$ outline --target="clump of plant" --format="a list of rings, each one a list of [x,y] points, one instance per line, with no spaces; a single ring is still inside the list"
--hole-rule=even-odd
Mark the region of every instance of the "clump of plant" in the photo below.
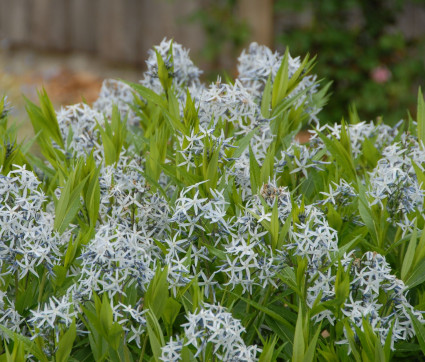
[[[399,0],[395,1],[377,0],[373,1],[357,0],[340,1],[336,0],[315,1],[307,0],[296,1],[278,0],[275,5],[277,19],[290,16],[287,11],[311,15],[309,22],[302,26],[296,25],[276,33],[278,42],[301,54],[308,52],[319,55],[316,71],[322,76],[333,80],[332,92],[333,96],[321,115],[322,122],[337,123],[353,101],[366,119],[375,119],[382,115],[387,123],[394,125],[405,116],[406,108],[413,112],[415,107],[415,93],[425,78],[425,69],[423,63],[425,37],[409,38],[397,27],[397,20],[401,17],[405,7],[412,3],[420,10],[424,2]]]
[[[327,101],[326,90],[311,72],[315,62],[273,52],[254,43],[239,57],[239,76],[231,82],[200,83],[198,70],[182,46],[165,40],[149,53],[147,72],[138,85],[107,79],[94,106],[81,103],[55,111],[44,91],[40,93],[40,106],[27,101],[27,108],[43,158],[38,158],[29,152],[29,145],[18,144],[13,131],[7,125],[8,105],[4,98],[0,105],[1,144],[0,211],[0,309],[1,353],[3,360],[222,361],[333,360],[389,360],[396,357],[412,358],[425,351],[424,324],[425,241],[423,209],[425,176],[425,102],[419,93],[417,121],[411,119],[393,128],[386,125],[360,122],[356,113],[351,111],[349,124],[319,126],[316,116]],[[295,137],[305,122],[312,122],[311,140],[301,145]]]

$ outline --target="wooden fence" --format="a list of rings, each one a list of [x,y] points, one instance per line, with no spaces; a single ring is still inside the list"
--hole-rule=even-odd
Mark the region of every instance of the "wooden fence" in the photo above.
[[[203,0],[0,0],[0,45],[29,46],[39,49],[63,51],[89,51],[107,60],[143,64],[147,50],[159,42],[166,36],[174,39],[190,49],[195,53],[203,47],[205,36],[200,25],[188,22],[188,17],[202,5]],[[271,46],[273,42],[273,33],[283,31],[286,23],[292,26],[295,21],[303,25],[309,12],[286,14],[278,20],[273,13],[273,0],[238,0],[238,15],[247,20],[252,32],[251,40]],[[425,7],[417,2],[408,3],[399,18],[398,27],[408,36],[423,36],[425,32]]]
[[[201,25],[188,21],[188,17],[199,7],[200,2],[192,0],[0,0],[0,37],[7,46],[30,46],[38,49],[64,51],[88,51],[94,53],[107,60],[143,64],[148,49],[162,40],[165,36],[173,38],[195,52],[201,48],[204,42],[204,36]],[[270,45],[272,40],[272,0],[242,0],[241,13],[252,25],[255,40]]]

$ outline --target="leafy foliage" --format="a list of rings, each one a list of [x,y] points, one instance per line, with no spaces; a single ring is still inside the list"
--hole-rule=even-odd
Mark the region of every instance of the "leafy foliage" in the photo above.
[[[337,122],[346,112],[349,105],[355,102],[365,119],[374,119],[382,115],[387,123],[394,124],[404,117],[407,108],[413,113],[415,109],[415,95],[418,86],[422,86],[425,75],[423,63],[424,49],[424,36],[413,38],[404,35],[397,24],[405,8],[413,3],[420,11],[424,3],[420,1],[350,0],[346,1],[330,0],[321,1],[303,0],[299,1],[277,0],[275,4],[275,18],[280,19],[303,12],[312,16],[304,26],[296,25],[276,32],[277,42],[301,54],[307,52],[320,55],[316,69],[319,74],[334,81],[332,88],[333,96],[321,115],[321,121],[330,123]]]
[[[417,121],[392,128],[386,125],[360,122],[354,108],[350,113],[350,122],[333,126],[317,124],[317,115],[326,102],[326,90],[311,72],[315,63],[307,57],[302,60],[253,44],[240,56],[239,75],[232,83],[201,84],[198,71],[181,45],[165,40],[149,54],[148,70],[140,85],[107,80],[93,108],[83,103],[54,111],[46,94],[40,93],[40,106],[28,102],[27,107],[44,159],[29,154],[29,144],[16,145],[16,153],[3,151],[0,185],[0,327],[2,360],[81,361],[180,361],[268,361],[389,360],[395,357],[414,358],[424,349],[424,319],[420,311],[425,307],[425,221],[423,217],[425,157],[421,134],[423,126],[420,110]],[[7,125],[7,101],[0,102],[0,137],[6,146],[14,130]],[[309,143],[300,145],[294,138],[305,122],[315,123]],[[424,108],[420,94],[418,109]]]

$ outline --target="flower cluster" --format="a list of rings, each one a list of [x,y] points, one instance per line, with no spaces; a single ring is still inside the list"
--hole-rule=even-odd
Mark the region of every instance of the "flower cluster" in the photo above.
[[[254,122],[259,115],[260,108],[253,98],[252,94],[242,84],[238,79],[234,84],[230,84],[222,83],[219,78],[216,83],[212,83],[209,88],[202,92],[197,104],[199,108],[199,113],[201,124],[209,125],[212,120],[216,121],[220,119],[228,121],[240,126],[240,120],[245,118],[250,123]]]
[[[370,175],[370,186],[368,193],[372,200],[371,205],[378,204],[382,207],[385,199],[387,211],[392,219],[400,213],[407,214],[415,210],[422,211],[425,193],[417,178],[414,166],[415,165],[422,170],[424,169],[425,151],[415,142],[406,140],[409,144],[394,143],[383,150],[383,158],[379,160],[377,165]]]
[[[239,72],[238,79],[249,89],[251,94],[257,99],[261,99],[265,84],[269,78],[273,81],[278,73],[283,57],[277,52],[273,52],[267,47],[258,45],[257,43],[252,43],[246,51],[243,51],[239,58],[238,71]],[[316,76],[307,76],[298,84],[292,95],[294,95],[304,90],[308,89],[308,93],[301,97],[298,104],[304,102],[311,103],[311,97],[317,89],[315,84]],[[301,65],[301,61],[299,57],[293,59],[289,54],[288,61],[288,78],[292,78]],[[320,110],[312,107],[309,112],[311,117],[317,121],[316,115]]]
[[[209,344],[213,344],[213,352],[221,361],[255,361],[257,353],[261,351],[256,345],[252,346],[246,346],[241,336],[245,329],[237,319],[233,318],[232,314],[226,311],[226,309],[219,305],[210,305],[206,303],[197,313],[191,313],[187,316],[188,322],[182,325],[187,340],[186,344],[193,345],[197,350],[195,357],[202,354]]]
[[[189,56],[189,50],[176,43],[171,40],[163,39],[163,41],[152,50],[149,51],[149,56],[146,62],[147,66],[147,71],[145,72],[143,80],[141,80],[141,84],[153,90],[157,93],[162,93],[162,87],[158,77],[158,71],[157,54],[163,58],[170,77],[173,79],[173,83],[179,91],[184,91],[184,87],[196,87],[200,86],[200,82],[199,78],[202,72],[199,68],[195,66]]]
[[[30,275],[39,278],[44,272],[46,278],[52,278],[54,274],[54,267],[60,263],[63,248],[66,244],[69,233],[60,235],[53,229],[54,216],[44,210],[47,203],[47,198],[40,188],[41,183],[33,172],[25,169],[25,167],[16,167],[5,176],[0,175],[0,285],[7,285],[11,275],[15,275],[16,280],[21,281],[30,279]],[[25,320],[22,316],[20,311],[16,310],[16,301],[0,291],[0,323],[14,331],[25,331]]]
[[[369,140],[378,150],[382,150],[383,148],[394,140],[399,130],[400,123],[393,127],[391,127],[385,124],[381,124],[377,125],[372,122],[368,123],[364,121],[362,122],[346,125],[347,131],[350,137],[350,141],[351,151],[354,157],[357,157],[363,153],[364,141]],[[341,139],[342,124],[336,124],[332,125],[326,124],[318,128],[318,131],[323,132],[325,131],[328,138],[334,137],[339,140]],[[318,133],[315,131],[310,131],[312,135],[311,139],[316,141],[321,145],[320,149],[325,147],[322,141],[318,139]]]
[[[344,267],[350,270],[351,276],[349,302],[345,302],[343,313],[349,317],[351,322],[355,324],[361,329],[363,329],[362,322],[363,318],[367,318],[372,327],[378,334],[384,344],[392,324],[394,323],[393,332],[391,339],[391,345],[394,349],[394,343],[400,340],[405,340],[411,337],[415,334],[411,319],[408,313],[408,310],[414,314],[422,323],[425,323],[421,313],[414,310],[412,306],[408,303],[406,296],[407,290],[403,282],[391,274],[391,268],[384,257],[376,253],[371,252],[367,252],[359,259],[352,260],[352,256],[348,255],[341,262]],[[386,304],[384,305],[380,296],[384,292],[386,296]]]
[[[5,176],[0,176],[0,237],[1,241],[0,248],[0,265],[3,275],[16,273],[18,279],[24,279],[29,272],[38,277],[37,268],[42,265],[52,274],[53,268],[59,261],[61,254],[60,248],[64,245],[65,238],[58,235],[53,228],[54,217],[43,210],[47,200],[43,192],[39,189],[40,183],[34,173],[23,168],[17,168]]]
[[[374,252],[367,252],[360,258],[355,258],[351,252],[341,260],[341,264],[349,274],[350,280],[349,295],[342,309],[342,313],[349,318],[350,323],[363,330],[363,320],[366,318],[384,345],[392,325],[391,346],[393,350],[395,342],[408,339],[414,335],[414,329],[409,312],[413,313],[421,322],[425,323],[421,313],[415,310],[409,303],[406,297],[407,289],[403,282],[391,274],[391,268],[384,257]],[[319,273],[317,280],[314,285],[308,289],[308,303],[312,306],[320,295],[322,302],[329,301],[335,299],[335,276],[329,268],[326,274]],[[316,322],[326,319],[333,325],[336,319],[335,314],[328,309],[315,315]],[[348,343],[348,340],[342,340],[338,343]]]
[[[222,132],[219,136],[214,135],[212,128],[204,128],[200,125],[198,132],[192,131],[191,135],[179,137],[179,141],[181,150],[179,152],[183,159],[179,164],[179,166],[186,166],[187,170],[191,168],[202,167],[204,154],[205,152],[208,158],[216,151],[218,151],[218,158],[221,163],[226,161],[226,150],[234,147],[231,142],[232,138],[226,138]]]
[[[62,107],[56,114],[57,119],[63,139],[65,140],[67,150],[81,156],[93,151],[95,157],[99,160],[103,158],[103,150],[99,142],[99,132],[97,128],[97,124],[103,124],[104,120],[104,116],[99,112],[83,103],[79,103],[71,106]]]
[[[292,343],[311,334],[304,328],[321,328],[331,331],[332,342],[317,331],[319,343],[310,338],[297,346],[297,354],[306,356],[314,350],[333,359],[366,351],[360,332],[368,322],[379,344],[391,338],[391,348],[397,350],[397,343],[414,337],[416,324],[425,322],[419,310],[423,306],[424,224],[423,212],[425,167],[425,153],[420,132],[404,132],[397,126],[359,122],[353,124],[316,127],[307,143],[301,144],[294,138],[306,119],[314,120],[325,99],[306,62],[253,43],[239,58],[239,75],[233,83],[218,81],[207,86],[200,82],[201,71],[191,62],[187,49],[166,39],[150,53],[141,85],[106,80],[94,105],[78,104],[60,109],[47,121],[56,122],[64,142],[39,142],[47,161],[26,153],[26,147],[19,149],[14,164],[0,157],[0,330],[8,351],[19,333],[27,359],[54,358],[68,351],[75,360],[86,354],[92,359],[131,359],[252,361],[263,360],[289,360],[294,357]],[[279,68],[292,85],[283,91]],[[267,83],[271,88],[270,94],[263,94]],[[352,343],[353,334],[359,343]]]
[[[103,113],[109,118],[112,116],[113,105],[117,107],[123,119],[127,118],[128,125],[137,125],[140,120],[133,111],[131,107],[134,102],[134,94],[130,86],[122,82],[111,79],[105,79],[102,84],[98,99],[93,103],[93,109]]]
[[[338,252],[338,234],[329,224],[324,214],[318,209],[311,205],[307,205],[304,210],[299,211],[293,230],[290,229],[291,243],[286,246],[295,255],[299,255],[307,258],[309,264],[309,268],[313,273],[321,269],[325,266],[329,265],[332,259],[332,253]]]
[[[357,195],[356,191],[351,184],[347,183],[348,182],[341,178],[338,184],[333,181],[333,185],[329,185],[329,193],[323,192],[320,193],[327,197],[321,202],[326,203],[330,203],[334,205],[342,206],[347,205],[353,203],[354,199]]]

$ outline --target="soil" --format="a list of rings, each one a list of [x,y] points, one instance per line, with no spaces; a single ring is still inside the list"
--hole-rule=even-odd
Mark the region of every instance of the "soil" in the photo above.
[[[75,53],[69,54],[36,52],[31,50],[0,50],[0,97],[6,94],[13,107],[11,114],[11,120],[21,124],[19,131],[19,139],[26,138],[33,136],[32,128],[25,111],[24,96],[37,104],[37,91],[44,87],[55,108],[65,105],[78,103],[84,100],[90,104],[97,99],[102,83],[105,78],[123,79],[131,81],[136,81],[141,77],[142,69],[116,64],[110,64],[91,56]]]

